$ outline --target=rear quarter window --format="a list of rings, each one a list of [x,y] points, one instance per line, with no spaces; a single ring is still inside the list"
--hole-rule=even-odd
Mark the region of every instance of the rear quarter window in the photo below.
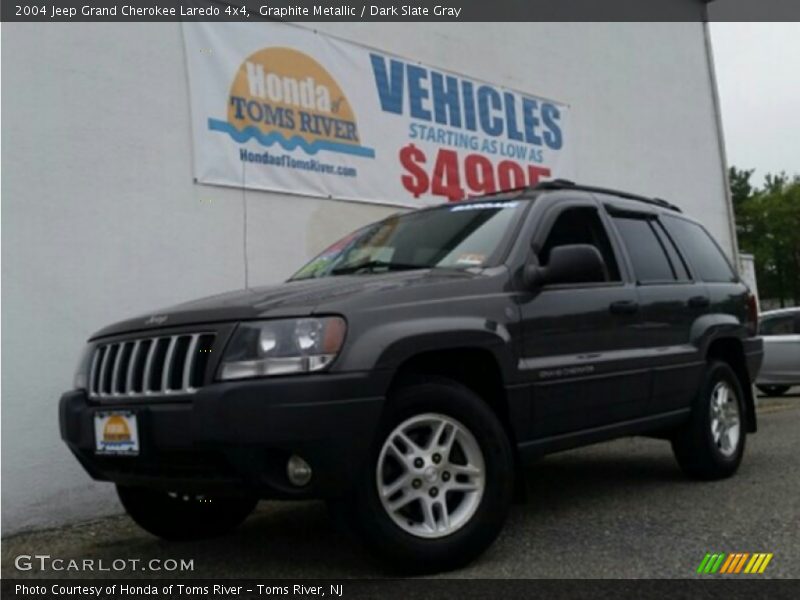
[[[688,260],[694,272],[695,278],[707,282],[732,282],[737,280],[736,274],[720,248],[707,231],[698,224],[675,217],[664,215],[662,221],[671,237],[676,241],[683,254]]]

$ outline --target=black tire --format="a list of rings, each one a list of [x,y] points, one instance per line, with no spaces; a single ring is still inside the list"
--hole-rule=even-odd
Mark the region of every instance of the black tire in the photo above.
[[[672,447],[678,463],[685,474],[692,478],[704,480],[714,480],[729,477],[736,472],[741,462],[745,447],[747,425],[743,390],[737,376],[727,363],[719,361],[710,361],[708,365],[693,405],[689,421],[677,431],[672,440]],[[712,431],[711,407],[714,391],[721,384],[727,385],[734,394],[738,408],[739,430],[738,442],[730,447],[727,454],[715,440]]]
[[[764,394],[768,396],[780,396],[784,394],[789,390],[791,386],[781,385],[757,385],[756,387]]]
[[[145,488],[117,485],[117,493],[127,513],[141,528],[162,539],[176,541],[202,539],[216,536],[229,532],[243,522],[256,506],[257,498],[231,498],[173,494],[164,491]]]
[[[497,416],[481,398],[465,386],[447,379],[435,378],[403,387],[391,395],[376,439],[355,486],[350,495],[330,504],[336,516],[342,521],[378,555],[385,559],[392,570],[405,573],[429,573],[452,569],[465,565],[479,555],[496,539],[506,518],[513,495],[515,470],[513,452],[507,435]],[[456,530],[444,536],[432,539],[419,537],[401,528],[383,507],[377,489],[377,465],[384,443],[396,426],[418,415],[435,413],[454,420],[465,427],[479,446],[485,466],[484,490],[474,513]]]

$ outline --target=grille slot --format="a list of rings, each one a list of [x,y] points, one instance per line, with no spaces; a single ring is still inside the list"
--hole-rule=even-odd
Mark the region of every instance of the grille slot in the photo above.
[[[204,374],[208,364],[212,347],[216,336],[212,334],[203,334],[198,337],[196,349],[196,358],[194,366],[194,371],[190,373],[190,387],[199,387],[202,383]]]
[[[216,338],[215,333],[194,333],[145,338],[100,345],[95,351],[91,363],[89,382],[89,396],[95,398],[122,398],[142,396],[193,393],[202,385],[209,362],[209,354]]]
[[[112,393],[124,393],[127,379],[127,375],[132,351],[134,345],[132,342],[122,343],[119,353],[119,358],[115,366],[113,377],[112,388]]]
[[[119,344],[114,344],[109,347],[102,364],[101,383],[100,389],[102,393],[110,394],[113,376],[116,370],[115,366],[119,351]]]

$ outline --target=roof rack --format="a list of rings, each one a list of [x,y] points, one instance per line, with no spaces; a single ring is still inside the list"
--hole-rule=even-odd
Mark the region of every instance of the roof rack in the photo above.
[[[612,194],[623,198],[642,202],[657,206],[678,212],[682,212],[679,207],[667,201],[660,198],[650,198],[622,191],[606,188],[594,186],[581,185],[569,180],[563,179],[557,179],[538,183],[530,189],[537,190],[556,190],[573,189],[582,191]]]

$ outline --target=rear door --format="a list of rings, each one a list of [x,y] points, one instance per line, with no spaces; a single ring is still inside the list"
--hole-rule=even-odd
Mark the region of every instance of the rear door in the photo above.
[[[634,274],[640,305],[641,321],[638,326],[641,334],[638,341],[641,361],[653,369],[652,394],[646,411],[650,414],[658,414],[680,409],[689,405],[697,390],[704,363],[697,346],[692,344],[691,333],[693,324],[709,310],[710,298],[705,284],[692,277],[686,262],[661,222],[657,211],[645,212],[621,211],[608,207],[616,230],[628,251],[630,267]]]

